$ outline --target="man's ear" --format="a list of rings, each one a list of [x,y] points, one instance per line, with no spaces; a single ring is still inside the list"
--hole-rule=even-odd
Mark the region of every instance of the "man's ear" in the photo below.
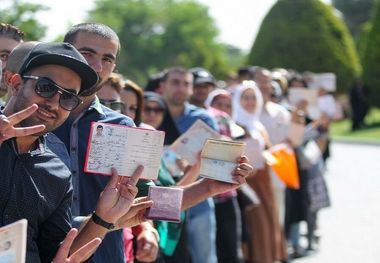
[[[8,89],[8,93],[12,95],[13,96],[17,96],[18,93],[22,85],[22,78],[19,74],[10,72],[11,71],[6,71],[4,74],[4,82]]]

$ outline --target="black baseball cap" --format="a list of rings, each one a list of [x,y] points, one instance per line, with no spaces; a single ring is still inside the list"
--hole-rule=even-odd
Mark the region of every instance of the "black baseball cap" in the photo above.
[[[6,70],[9,70],[15,73],[19,73],[21,75],[30,70],[36,67],[50,64],[63,66],[72,70],[78,74],[81,79],[81,86],[80,93],[94,86],[98,81],[98,74],[90,67],[85,59],[75,47],[68,43],[58,42],[53,43],[39,42],[25,42],[20,44],[14,49],[10,55]]]
[[[196,85],[206,83],[213,84],[211,85],[216,86],[216,81],[213,75],[205,69],[201,68],[193,68],[189,71],[193,74],[194,80],[194,85]]]

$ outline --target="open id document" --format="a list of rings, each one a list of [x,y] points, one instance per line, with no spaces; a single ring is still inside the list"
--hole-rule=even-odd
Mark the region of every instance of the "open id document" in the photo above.
[[[186,160],[189,165],[194,165],[198,159],[198,155],[201,151],[205,143],[208,138],[220,138],[219,133],[214,130],[210,127],[204,122],[202,120],[198,119],[192,126],[173,143],[170,147],[180,158]]]
[[[157,179],[163,147],[165,133],[162,131],[150,130],[138,128],[134,128],[121,125],[93,122],[91,127],[87,152],[84,170],[86,172],[107,175],[111,175],[111,168],[115,168],[120,176],[131,176],[135,170],[139,165],[143,165],[144,169],[141,178],[153,180]]]
[[[203,177],[209,178],[220,181],[231,183],[236,183],[232,177],[232,171],[237,167],[236,159],[244,153],[245,149],[245,143],[240,141],[229,141],[214,139],[208,139],[202,151],[201,156],[201,162],[200,175]]]
[[[0,228],[0,263],[24,263],[25,261],[26,250],[27,230],[27,219],[22,219],[18,221]]]

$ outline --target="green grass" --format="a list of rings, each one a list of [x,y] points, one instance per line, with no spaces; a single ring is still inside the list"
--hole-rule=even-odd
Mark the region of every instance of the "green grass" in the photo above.
[[[336,122],[331,125],[330,131],[332,138],[338,138],[351,140],[364,141],[376,141],[380,142],[380,109],[371,109],[365,120],[366,127],[360,130],[356,131],[351,131],[351,120],[348,119]]]

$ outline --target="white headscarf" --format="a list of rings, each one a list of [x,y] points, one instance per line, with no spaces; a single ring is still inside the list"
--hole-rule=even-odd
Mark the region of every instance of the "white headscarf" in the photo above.
[[[245,127],[249,131],[257,130],[257,126],[260,125],[259,121],[261,113],[263,109],[263,98],[261,93],[259,89],[254,81],[243,81],[243,83],[237,87],[234,93],[232,106],[233,112],[232,116],[234,121],[239,124]],[[254,113],[250,113],[243,108],[241,104],[241,97],[244,91],[248,89],[252,89],[254,91],[256,99],[256,108]]]
[[[204,103],[205,107],[208,108],[212,106],[210,105],[214,102],[213,101],[217,96],[222,95],[226,96],[231,97],[231,95],[227,90],[218,88],[219,89],[215,89],[211,92],[209,94],[207,98]]]

